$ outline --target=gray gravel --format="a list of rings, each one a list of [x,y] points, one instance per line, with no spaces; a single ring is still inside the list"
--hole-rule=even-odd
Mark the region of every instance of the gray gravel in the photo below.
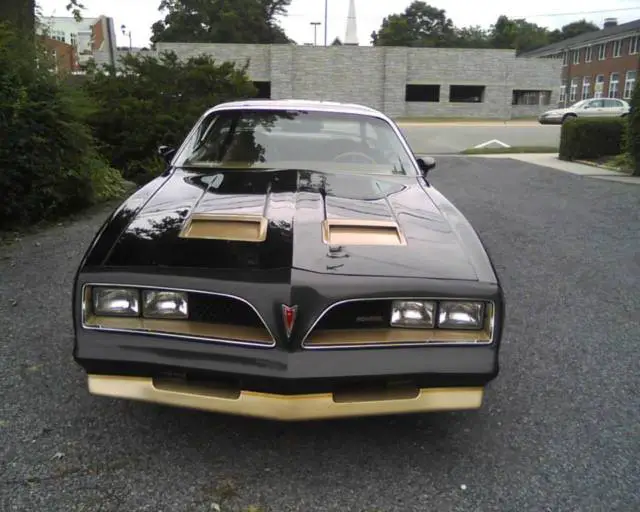
[[[472,220],[492,254],[506,290],[508,320],[502,353],[500,375],[491,387],[484,408],[478,412],[440,414],[283,425],[89,396],[82,373],[72,360],[70,297],[75,268],[105,213],[27,237],[10,247],[0,247],[0,393],[0,510],[5,511],[206,511],[220,503],[223,512],[257,504],[270,511],[630,511],[640,510],[640,417],[638,348],[640,340],[640,187],[582,178],[508,159],[442,158],[432,180]]]

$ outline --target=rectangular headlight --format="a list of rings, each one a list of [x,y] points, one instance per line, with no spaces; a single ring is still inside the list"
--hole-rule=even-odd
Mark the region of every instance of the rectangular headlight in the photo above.
[[[95,287],[93,290],[93,313],[100,316],[120,316],[135,317],[139,316],[140,310],[140,302],[138,289],[127,289],[100,287]]]
[[[184,319],[188,318],[188,306],[187,293],[183,292],[156,290],[145,290],[143,293],[143,316],[149,318],[180,319]]]
[[[439,303],[438,327],[448,329],[481,329],[484,324],[484,317],[485,305],[481,302],[443,301]]]
[[[417,328],[433,328],[435,320],[435,303],[430,301],[412,301],[394,300],[392,303],[391,320],[390,324],[394,327]]]

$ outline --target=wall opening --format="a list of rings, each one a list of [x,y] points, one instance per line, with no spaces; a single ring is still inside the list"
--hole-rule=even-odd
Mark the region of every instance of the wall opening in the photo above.
[[[519,90],[513,90],[512,101],[512,105],[550,105],[551,91],[549,90]]]
[[[440,85],[422,84],[407,84],[405,92],[405,102],[440,102]]]
[[[485,90],[485,86],[455,85],[450,85],[449,100],[451,102],[479,103],[484,101]]]
[[[258,91],[255,97],[261,99],[271,99],[271,82],[267,81],[254,81],[253,84]]]

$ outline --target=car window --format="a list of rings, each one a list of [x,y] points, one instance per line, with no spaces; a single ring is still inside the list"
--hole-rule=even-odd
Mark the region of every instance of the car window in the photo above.
[[[604,104],[603,101],[604,100],[594,100],[590,102],[589,107],[590,108],[602,108]]]
[[[203,128],[196,130],[194,137],[185,144],[185,149],[178,158],[177,165],[204,167],[227,167],[253,169],[289,168],[341,172],[417,175],[410,156],[397,133],[388,122],[375,116],[292,110],[287,111],[238,109],[215,113],[202,121]]]

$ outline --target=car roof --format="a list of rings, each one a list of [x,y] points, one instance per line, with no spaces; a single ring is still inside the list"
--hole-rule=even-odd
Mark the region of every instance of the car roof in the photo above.
[[[366,106],[358,104],[319,100],[287,99],[270,100],[266,99],[249,99],[244,100],[228,102],[217,105],[209,110],[209,112],[224,110],[244,109],[248,108],[266,110],[280,110],[284,109],[303,110],[309,110],[336,113],[343,113],[372,116],[387,120],[387,118],[382,112]]]

